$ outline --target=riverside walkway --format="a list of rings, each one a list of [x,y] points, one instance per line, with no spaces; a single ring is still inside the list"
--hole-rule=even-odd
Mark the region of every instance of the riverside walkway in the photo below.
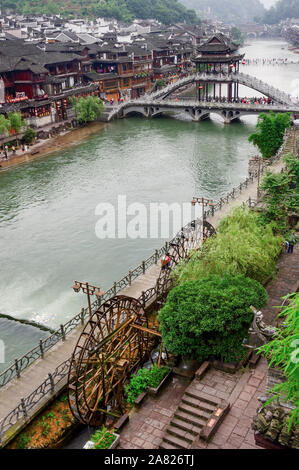
[[[64,340],[60,341],[34,362],[22,371],[19,378],[15,377],[0,389],[0,445],[5,443],[11,436],[42,409],[49,400],[63,389],[67,382],[67,375],[70,363],[70,359],[83,327],[83,320],[81,325],[65,336]],[[143,271],[130,284],[114,293],[139,298],[144,291],[155,286],[160,273],[159,256],[157,251],[156,263],[152,263],[149,267],[143,266]],[[217,227],[222,217],[229,213],[231,209],[251,199],[256,199],[257,187],[257,181],[253,181],[228,204],[223,203],[217,212],[212,216],[207,217],[208,222]],[[287,152],[296,136],[294,132],[289,132],[286,142],[284,153]],[[271,166],[271,171],[280,172],[283,166],[283,162],[279,160]]]

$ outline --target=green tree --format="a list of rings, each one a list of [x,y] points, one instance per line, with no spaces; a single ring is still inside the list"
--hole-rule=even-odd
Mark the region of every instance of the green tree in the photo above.
[[[261,152],[264,159],[269,158],[274,155],[283,143],[283,137],[285,129],[289,127],[291,123],[290,113],[279,113],[275,114],[272,110],[270,114],[262,113],[259,115],[257,124],[256,126],[257,132],[253,133],[249,136],[248,140],[258,147]]]
[[[276,261],[281,249],[282,238],[274,235],[271,225],[261,226],[258,214],[244,207],[238,207],[231,214],[223,218],[218,228],[217,235],[206,240],[204,244],[200,250],[194,253],[189,262],[183,260],[174,271],[174,276],[177,282],[181,284],[189,279],[198,280],[210,274],[215,274],[224,275],[227,273],[234,275],[242,274],[247,277],[257,280],[261,282],[275,273]]]
[[[266,404],[266,405],[276,400],[282,399],[283,401],[288,400],[295,404],[295,409],[291,411],[289,422],[289,427],[299,425],[299,293],[288,296],[289,303],[278,316],[285,319],[275,334],[273,340],[258,349],[258,353],[263,353],[269,361],[268,367],[274,366],[278,367],[283,373],[285,377],[285,381],[274,386],[272,390],[273,395]]]
[[[170,291],[165,305],[159,313],[160,328],[165,346],[172,353],[196,359],[203,360],[214,356],[225,361],[236,361],[243,357],[246,352],[242,346],[243,339],[248,337],[248,329],[252,321],[253,315],[250,309],[251,305],[265,306],[267,297],[266,291],[258,282],[240,275],[236,277],[226,274],[222,276],[214,275],[203,278],[198,281],[188,281]]]
[[[15,130],[18,134],[22,128],[26,126],[26,121],[22,119],[21,113],[19,112],[8,113],[8,118],[11,124],[11,129]]]
[[[105,106],[103,102],[100,98],[93,96],[89,96],[85,98],[81,97],[72,99],[72,103],[75,115],[79,122],[80,123],[85,123],[94,121],[99,118],[99,117],[105,109]]]
[[[11,130],[11,123],[9,119],[6,119],[4,115],[2,113],[0,116],[0,135],[5,136],[7,136],[9,133],[10,128]]]

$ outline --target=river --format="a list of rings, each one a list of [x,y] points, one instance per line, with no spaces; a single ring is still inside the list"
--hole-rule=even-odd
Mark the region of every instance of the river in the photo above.
[[[244,118],[241,123],[226,125],[217,117],[200,123],[191,122],[185,117],[178,115],[150,120],[134,117],[107,124],[101,132],[68,149],[4,172],[0,174],[0,280],[1,284],[0,313],[6,313],[16,317],[34,320],[55,328],[72,317],[86,304],[86,298],[81,294],[75,294],[71,288],[74,280],[86,281],[99,286],[104,290],[149,256],[164,243],[166,239],[112,239],[100,240],[95,233],[95,227],[99,217],[95,212],[97,205],[102,202],[116,204],[118,195],[126,195],[127,203],[140,202],[148,206],[150,202],[182,203],[190,201],[194,195],[203,196],[216,200],[247,177],[248,159],[257,152],[248,141],[248,135],[255,129],[256,117]],[[250,73],[289,93],[296,93],[299,63],[280,66],[249,65],[242,68],[245,73]],[[289,51],[285,43],[278,41],[253,42],[244,48],[247,57],[293,57],[297,61],[299,57]],[[25,341],[19,330],[5,339],[10,342],[2,369],[14,358],[25,352],[28,347],[28,334]],[[32,334],[32,344],[36,344],[36,335]],[[247,88],[246,95],[251,96]]]

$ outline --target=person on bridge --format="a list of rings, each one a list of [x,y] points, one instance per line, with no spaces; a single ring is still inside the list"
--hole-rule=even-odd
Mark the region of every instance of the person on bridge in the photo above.
[[[162,268],[163,270],[167,268],[170,268],[171,262],[171,260],[169,256],[169,253],[167,253],[162,257],[161,262]]]

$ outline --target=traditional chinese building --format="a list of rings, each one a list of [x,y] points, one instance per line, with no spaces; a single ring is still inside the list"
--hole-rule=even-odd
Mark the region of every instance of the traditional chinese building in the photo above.
[[[237,99],[239,91],[237,83],[227,82],[227,77],[239,72],[239,63],[244,59],[244,54],[240,54],[237,52],[238,48],[230,39],[222,34],[215,34],[201,45],[197,47],[198,54],[192,59],[196,66],[197,73],[202,73],[202,77],[197,83],[197,95],[199,100],[206,100],[211,93],[214,99],[217,97],[221,99],[225,95],[228,100]],[[225,83],[213,83],[210,76],[214,74],[218,76],[222,74],[226,78]],[[204,75],[209,75],[209,80],[205,81]],[[224,86],[228,88],[225,92]]]

